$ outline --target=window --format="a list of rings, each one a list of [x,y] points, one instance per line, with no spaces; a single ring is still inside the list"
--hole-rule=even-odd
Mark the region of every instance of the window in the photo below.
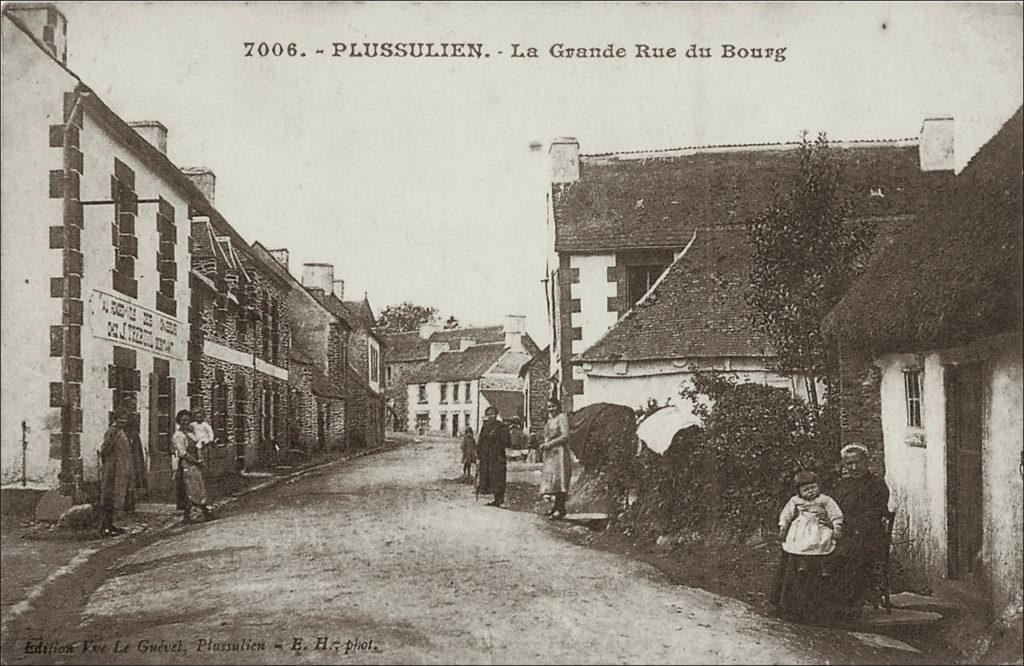
[[[465,412],[463,416],[464,416],[463,425],[464,423],[464,428],[468,428],[472,426],[470,418],[471,418],[471,416],[469,412]]]
[[[418,403],[427,403],[427,388],[425,384],[419,384],[418,387]]]
[[[447,403],[448,399],[448,385],[445,383],[440,383],[440,403]]]
[[[212,400],[211,428],[213,428],[215,436],[219,436],[223,437],[227,431],[228,421],[228,387],[222,370],[215,370]]]
[[[423,435],[429,428],[429,413],[416,413],[416,430],[418,434]]]
[[[369,348],[368,361],[369,365],[368,369],[369,375],[369,380],[372,382],[379,383],[380,379],[379,354],[379,349],[371,344]]]
[[[471,403],[471,385],[468,381],[465,385],[464,401],[467,403]]]
[[[665,269],[667,265],[651,265],[647,266],[629,266],[626,271],[627,281],[627,294],[629,301],[629,307],[635,305],[653,285],[657,280]]]
[[[452,436],[457,436],[459,433],[459,413],[453,413],[452,416],[452,433],[451,431]]]
[[[922,427],[921,408],[921,370],[906,370],[904,372],[907,418],[907,425],[911,427]]]
[[[247,411],[247,393],[246,389],[245,378],[242,373],[236,373],[235,380],[235,399],[234,428],[235,443],[243,443],[248,439],[247,434],[248,430]]]
[[[452,386],[452,394],[454,403],[459,403],[459,388],[460,388],[458,383],[454,383]]]
[[[448,415],[441,413],[440,416],[440,431],[445,434],[447,433],[447,423]]]
[[[392,380],[392,368],[393,367],[389,366],[386,369],[386,378],[388,383],[390,384]]]

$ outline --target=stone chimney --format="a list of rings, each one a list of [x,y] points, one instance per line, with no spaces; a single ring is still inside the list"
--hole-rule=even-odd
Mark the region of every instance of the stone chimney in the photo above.
[[[46,3],[26,3],[21,5],[10,3],[3,8],[3,13],[17,23],[27,32],[35,37],[45,48],[47,52],[63,65],[67,65],[67,21],[63,13],[53,5]]]
[[[167,151],[167,136],[168,130],[163,124],[158,121],[135,121],[128,124],[148,142],[155,147],[162,153],[166,155]],[[213,174],[210,172],[211,179]],[[211,199],[212,204],[212,194]]]
[[[475,345],[476,341],[472,339],[465,338],[461,338],[460,341],[459,350],[464,351]]]
[[[206,167],[186,167],[181,169],[182,172],[192,183],[196,185],[210,204],[214,206],[215,182],[215,175],[212,170]]]
[[[425,323],[420,325],[419,330],[419,335],[421,339],[428,340],[434,333],[438,332],[439,328],[436,324],[430,323]]]
[[[433,363],[441,353],[449,351],[449,343],[445,341],[446,342],[432,341],[429,346],[429,361]]]
[[[333,292],[335,296],[338,300],[343,300],[345,282],[341,279],[333,279]]]
[[[280,249],[274,249],[268,251],[274,259],[284,267],[287,272],[289,265],[289,251],[285,247]]]
[[[503,326],[505,346],[515,350],[521,350],[524,348],[522,338],[525,331],[525,316],[519,315],[507,315]]]
[[[925,119],[922,125],[919,146],[919,157],[921,171],[927,172],[934,171],[953,171],[955,167],[954,138],[954,119],[950,117]]]
[[[579,143],[574,137],[562,137],[554,140],[549,149],[549,153],[551,165],[551,182],[555,184],[576,182],[579,178]]]
[[[303,272],[301,282],[303,286],[310,290],[319,290],[324,295],[332,294],[334,269],[332,264],[322,263],[307,263],[303,265]]]

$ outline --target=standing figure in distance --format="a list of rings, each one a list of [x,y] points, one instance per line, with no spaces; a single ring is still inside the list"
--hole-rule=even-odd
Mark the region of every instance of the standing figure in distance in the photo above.
[[[463,474],[463,479],[467,481],[472,478],[471,473],[472,465],[477,461],[476,444],[472,428],[467,426],[463,435],[461,448],[462,452]]]
[[[510,434],[507,425],[497,419],[497,408],[490,406],[485,409],[485,419],[478,440],[478,470],[477,493],[494,494],[494,501],[487,503],[487,506],[500,506],[504,503],[507,466],[505,450],[511,446]]]

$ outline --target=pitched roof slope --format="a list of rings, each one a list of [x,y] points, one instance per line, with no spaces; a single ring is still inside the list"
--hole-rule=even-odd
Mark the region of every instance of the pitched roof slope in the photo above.
[[[406,383],[442,382],[475,379],[481,377],[505,352],[504,342],[473,346],[461,352],[443,352],[431,363],[427,364],[411,373]]]
[[[454,348],[458,347],[460,339],[464,338],[474,340],[476,344],[484,344],[500,342],[504,341],[503,326],[495,326],[457,328],[437,331],[427,339],[422,338],[417,331],[385,334],[389,349],[387,361],[394,362],[425,361],[429,359],[429,346],[431,341],[440,342],[448,342]]]
[[[752,310],[745,301],[750,251],[742,228],[706,229],[697,230],[692,245],[684,255],[675,261],[649,295],[625,315],[601,338],[575,360],[584,361],[646,360],[771,355],[769,346],[763,336],[752,325]]]
[[[882,351],[900,351],[957,346],[985,336],[1020,330],[1022,325],[1024,282],[1022,266],[1022,138],[1022,113],[1021,108],[978,153],[955,181],[938,196],[920,218],[920,222],[907,228],[894,244],[878,256],[824,321],[824,331],[844,341]]]
[[[637,248],[681,248],[689,241],[695,228],[743,224],[761,213],[771,204],[776,187],[784,188],[798,176],[798,143],[757,146],[713,147],[679,150],[640,157],[623,154],[580,157],[580,180],[566,185],[554,185],[552,193],[556,251],[590,251]],[[833,143],[847,169],[847,179],[858,215],[889,216],[913,212],[930,187],[951,177],[949,172],[921,173],[916,140]],[[883,196],[871,196],[871,189],[881,189]]]

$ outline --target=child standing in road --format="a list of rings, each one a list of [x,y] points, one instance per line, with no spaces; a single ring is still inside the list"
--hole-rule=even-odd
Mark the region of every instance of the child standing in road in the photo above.
[[[472,479],[471,472],[472,466],[476,461],[476,444],[472,428],[466,427],[462,441],[462,450],[463,478],[467,480]]]

